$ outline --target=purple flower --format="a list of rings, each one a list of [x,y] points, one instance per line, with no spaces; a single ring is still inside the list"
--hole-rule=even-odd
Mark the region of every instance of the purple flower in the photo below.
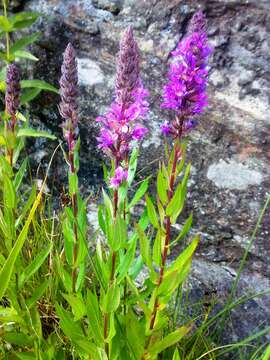
[[[64,120],[62,125],[65,139],[66,139],[69,146],[69,150],[72,151],[74,148],[78,134],[78,120],[77,116],[78,104],[78,77],[77,64],[75,55],[75,51],[71,44],[68,44],[63,56],[63,63],[61,69],[62,75],[59,82],[60,86],[60,91],[61,101],[59,107],[59,111]]]
[[[175,51],[172,52],[173,59],[168,74],[168,83],[164,86],[162,107],[176,111],[176,118],[170,125],[166,123],[161,126],[161,131],[166,135],[172,135],[174,138],[183,136],[187,132],[194,128],[196,122],[192,117],[203,112],[204,108],[208,105],[206,89],[208,81],[208,58],[212,49],[208,46],[207,37],[205,33],[206,24],[204,14],[200,12],[194,15],[190,24],[187,37],[180,41]]]
[[[202,11],[200,10],[194,14],[189,23],[187,32],[189,33],[187,34],[200,33],[206,33],[206,18]]]
[[[122,167],[120,166],[118,166],[115,171],[114,177],[111,178],[110,183],[113,188],[118,188],[123,182],[127,180],[128,175],[128,171]]]
[[[172,132],[172,128],[170,124],[167,122],[169,121],[165,121],[160,127],[162,133],[166,136],[170,135]]]
[[[6,110],[9,115],[13,118],[11,126],[15,126],[15,119],[16,113],[18,110],[20,102],[20,94],[21,90],[20,83],[20,73],[16,65],[14,64],[15,63],[8,65],[7,69],[6,84],[6,93],[5,98]]]
[[[130,150],[132,140],[140,141],[145,135],[148,130],[140,124],[140,120],[143,119],[148,111],[148,103],[145,98],[150,94],[144,87],[140,78],[139,55],[138,47],[134,38],[132,29],[129,27],[125,32],[120,42],[120,50],[117,59],[117,70],[115,90],[115,100],[111,105],[109,111],[103,116],[98,116],[97,121],[101,123],[100,134],[98,138],[98,147],[102,149],[106,155],[114,159],[117,164],[126,159]]]
[[[145,135],[148,131],[148,129],[147,129],[141,125],[140,124],[136,124],[133,129],[132,132],[132,139],[135,140],[140,141]]]

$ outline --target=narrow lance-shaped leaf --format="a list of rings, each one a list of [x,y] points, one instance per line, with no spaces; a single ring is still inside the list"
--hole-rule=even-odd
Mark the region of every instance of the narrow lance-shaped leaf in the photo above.
[[[40,203],[43,191],[45,184],[44,182],[38,195],[32,207],[29,215],[16,241],[14,246],[11,251],[0,272],[0,298],[1,300],[5,292],[8,287],[10,279],[12,275],[15,263],[28,234],[28,230],[34,216],[35,212],[37,208]]]
[[[34,260],[28,265],[19,278],[19,283],[20,289],[26,281],[35,274],[42,265],[48,256],[50,252],[52,249],[52,244],[48,244],[48,245],[44,250],[40,252]]]
[[[33,43],[39,38],[41,34],[39,31],[28,36],[23,37],[14,42],[10,49],[10,52],[13,53]]]
[[[146,201],[148,216],[150,221],[155,228],[159,228],[158,218],[156,212],[155,208],[149,196],[147,194],[146,197]]]
[[[138,203],[138,202],[143,196],[147,190],[148,188],[148,183],[149,183],[148,179],[145,179],[141,184],[137,190],[134,196],[129,204],[128,203],[127,210],[128,210]]]
[[[35,56],[29,52],[25,50],[18,50],[13,53],[13,54],[16,60],[16,58],[22,58],[34,61],[38,61],[39,59]]]
[[[49,132],[34,130],[36,129],[26,128],[22,128],[18,130],[17,137],[41,137],[48,138],[54,140],[56,139],[56,136],[53,135],[48,133]]]
[[[150,351],[149,351],[152,356],[155,356],[159,354],[165,350],[178,342],[186,335],[190,332],[191,328],[191,326],[183,326],[166,336],[161,340],[157,342],[152,346],[151,345]]]
[[[50,91],[58,94],[59,92],[60,91],[53,86],[44,81],[40,80],[32,79],[34,80],[23,80],[21,81],[21,85],[22,89],[29,88],[38,88],[42,90]]]

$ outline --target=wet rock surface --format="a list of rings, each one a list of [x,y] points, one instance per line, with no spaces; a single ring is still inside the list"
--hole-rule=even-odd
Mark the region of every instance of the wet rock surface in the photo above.
[[[174,49],[179,38],[185,34],[187,24],[194,11],[200,8],[204,10],[209,22],[209,38],[214,51],[211,61],[210,89],[210,105],[206,113],[201,118],[201,125],[191,136],[188,153],[192,163],[190,187],[184,218],[192,211],[194,215],[194,232],[201,232],[202,238],[192,274],[194,292],[214,288],[222,283],[220,296],[225,296],[251,234],[270,185],[270,4],[268,0],[247,1],[137,0],[108,1],[103,0],[29,0],[23,4],[24,10],[36,10],[46,14],[36,27],[45,34],[34,48],[35,54],[41,59],[32,69],[32,74],[57,85],[64,48],[70,40],[78,51],[79,74],[81,91],[80,124],[82,144],[82,162],[80,172],[82,187],[88,193],[101,187],[101,155],[96,149],[97,126],[94,117],[104,112],[111,101],[114,84],[115,56],[121,33],[127,25],[132,25],[142,53],[142,71],[144,83],[151,93],[152,109],[148,120],[149,136],[142,145],[140,165],[144,174],[152,173],[162,152],[162,140],[159,134],[160,121],[173,115],[159,109],[161,88],[165,80],[169,52]],[[241,292],[256,291],[269,287],[270,267],[269,263],[270,249],[269,234],[270,226],[268,210],[249,254],[241,283]],[[234,330],[231,339],[241,338],[270,320],[270,298],[254,299],[251,308],[235,314]],[[61,135],[56,95],[47,94],[36,101],[33,116],[36,122]],[[39,142],[33,149],[33,162],[36,150],[43,151],[41,161],[46,164],[51,152],[47,142]],[[55,178],[61,182],[65,177],[60,158],[55,161]]]

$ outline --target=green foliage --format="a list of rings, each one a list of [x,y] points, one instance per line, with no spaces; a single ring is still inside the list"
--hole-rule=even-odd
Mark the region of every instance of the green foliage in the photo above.
[[[0,58],[4,63],[0,73],[0,91],[5,92],[5,87],[6,67],[8,63],[20,61],[20,59],[24,59],[32,61],[38,61],[39,59],[28,50],[28,47],[35,43],[40,38],[41,34],[40,32],[31,33],[29,30],[26,35],[24,30],[27,30],[34,24],[41,15],[41,14],[34,12],[19,12],[14,15],[9,16],[7,12],[7,0],[2,0],[3,8],[3,15],[0,15],[0,38],[2,37],[5,41],[5,47],[4,51],[0,51]],[[21,86],[23,90],[23,94],[21,98],[21,105],[25,105],[39,95],[42,90],[58,93],[58,90],[53,86],[44,81],[34,79],[30,80],[21,80]],[[11,43],[10,33],[13,33],[12,40],[15,33],[15,41]],[[21,35],[21,30],[23,30],[23,34]]]

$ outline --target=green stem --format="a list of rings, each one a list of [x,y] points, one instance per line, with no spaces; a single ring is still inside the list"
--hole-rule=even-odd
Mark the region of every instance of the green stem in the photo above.
[[[116,263],[117,252],[113,250],[112,255],[112,260],[110,277],[110,281],[109,286],[111,286],[114,280],[115,275]],[[114,221],[116,224],[116,220],[118,208],[118,191],[116,188],[114,191],[114,198],[113,196],[114,201],[113,202],[114,206],[113,211]],[[109,315],[110,314],[106,313],[104,315],[104,327],[103,331],[104,335],[104,342],[107,337],[108,333],[108,329]],[[105,343],[105,350],[108,360],[109,358],[109,345],[106,341]]]
[[[77,260],[78,244],[78,227],[77,223],[78,213],[78,206],[76,193],[71,194],[72,209],[75,221],[74,222],[73,228],[75,240],[75,243],[73,249],[73,259],[72,280],[72,292],[75,293],[76,291],[77,270],[77,269],[75,265]],[[75,174],[76,172],[74,158],[74,154],[73,150],[69,149],[69,159],[70,173]],[[73,134],[71,134],[71,139],[73,142]]]

